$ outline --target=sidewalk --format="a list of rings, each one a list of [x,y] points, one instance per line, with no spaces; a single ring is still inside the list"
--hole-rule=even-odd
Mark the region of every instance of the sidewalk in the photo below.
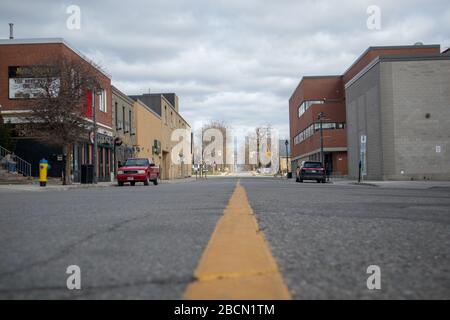
[[[159,184],[169,184],[184,183],[196,181],[195,176],[190,176],[192,177],[178,178],[170,180],[159,180]]]
[[[360,186],[379,187],[384,188],[407,189],[419,189],[442,188],[450,188],[450,181],[381,181],[365,180],[360,183],[356,180],[351,180],[339,178],[334,178],[336,179],[331,179],[331,183],[337,185],[342,185],[353,186],[355,185]]]
[[[98,188],[114,186],[116,184],[112,182],[100,182],[97,184],[86,184],[74,183],[70,185],[66,185],[58,184],[51,183],[44,187],[40,187],[39,182],[35,182],[30,184],[6,184],[0,185],[0,192],[4,190],[15,191],[39,191],[37,192],[46,191],[63,191],[72,189],[89,188]]]

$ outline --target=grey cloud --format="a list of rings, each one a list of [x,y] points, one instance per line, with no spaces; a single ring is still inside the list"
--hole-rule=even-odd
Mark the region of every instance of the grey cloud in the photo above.
[[[441,44],[445,48],[450,46],[450,8],[445,0],[424,1],[414,0],[389,1],[385,0],[370,1],[292,0],[273,1],[253,0],[209,0],[186,1],[181,0],[97,1],[19,1],[3,0],[0,5],[0,38],[8,37],[8,22],[14,22],[17,37],[62,37],[107,69],[113,78],[113,83],[126,93],[135,94],[149,91],[174,91],[179,94],[182,114],[192,124],[209,119],[225,120],[233,126],[274,124],[285,136],[288,131],[288,99],[303,75],[340,74],[370,45],[412,44],[418,41]],[[80,5],[82,12],[82,28],[78,31],[66,30],[66,7],[72,4]],[[382,30],[372,32],[366,28],[367,6],[377,4],[382,12]]]

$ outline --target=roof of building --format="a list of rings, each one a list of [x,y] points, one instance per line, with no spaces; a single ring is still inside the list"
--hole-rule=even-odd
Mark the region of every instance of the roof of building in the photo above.
[[[155,112],[160,116],[162,116],[161,103],[161,97],[159,96],[147,94],[143,94],[141,95],[129,95],[130,98],[136,101],[139,100],[144,103]]]
[[[73,46],[66,41],[62,38],[27,38],[23,39],[0,39],[0,45],[18,45],[41,44],[63,44],[75,53],[81,58],[90,64],[104,75],[110,79],[111,79],[111,75],[97,65],[90,59]]]
[[[139,104],[141,105],[150,112],[160,119],[161,119],[161,115],[157,114],[152,108],[139,99],[134,100]]]
[[[343,76],[341,75],[320,75],[316,76],[303,76],[302,79],[320,79],[335,78],[339,78]]]
[[[450,55],[444,55],[440,54],[438,55],[387,55],[379,56],[375,58],[364,68],[345,84],[346,89],[349,87],[365,74],[369,71],[376,65],[381,62],[387,62],[410,61],[416,61],[439,60],[450,60]]]
[[[119,96],[123,99],[125,100],[132,105],[134,102],[134,100],[132,99],[127,95],[121,91],[116,87],[112,85],[111,86],[112,92],[113,94],[117,94]]]
[[[440,50],[440,45],[438,44],[426,45],[421,44],[419,45],[413,45],[391,46],[370,46],[345,70],[344,75],[348,72],[359,62],[371,51],[380,50],[386,50],[407,49],[419,49],[436,48]]]
[[[176,110],[176,101],[177,97],[175,93],[161,93],[161,94]]]
[[[316,76],[303,76],[300,80],[298,84],[291,95],[290,99],[292,98],[298,89],[301,85],[304,80],[311,80],[318,79],[316,80],[323,79],[341,78],[344,76],[340,75],[318,75]]]
[[[137,95],[129,95],[130,98],[136,101],[136,100],[140,100],[142,102],[150,108],[160,116],[162,116],[161,103],[161,99],[165,100],[168,104],[170,104],[176,114],[178,114],[183,120],[186,124],[186,125],[190,127],[189,123],[186,121],[180,113],[176,111],[175,107],[168,98],[167,96],[173,95],[173,99],[175,99],[176,94],[174,93],[143,93],[145,94]]]

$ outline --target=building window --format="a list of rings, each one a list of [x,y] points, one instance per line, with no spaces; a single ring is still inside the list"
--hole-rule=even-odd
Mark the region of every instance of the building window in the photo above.
[[[106,92],[105,90],[101,90],[101,94],[99,96],[99,110],[103,112],[107,112],[106,102]]]
[[[320,123],[314,123],[302,131],[297,135],[294,138],[294,145],[300,144],[303,141],[307,139],[315,133],[319,131],[320,129]],[[334,123],[328,122],[326,123],[322,123],[322,129],[325,130],[341,129],[345,129],[346,125],[345,123]]]
[[[308,100],[306,101],[305,101],[299,106],[298,111],[298,117],[301,117],[311,105],[318,104],[322,104],[325,102],[322,100]]]

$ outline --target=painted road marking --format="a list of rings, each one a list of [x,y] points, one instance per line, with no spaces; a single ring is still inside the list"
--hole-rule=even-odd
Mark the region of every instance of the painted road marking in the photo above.
[[[286,299],[292,299],[289,291],[283,280],[275,260],[272,255],[263,233],[259,230],[257,221],[248,200],[244,187],[238,182],[223,215],[219,220],[194,274],[196,279],[193,283],[189,284],[184,295],[184,299]]]

